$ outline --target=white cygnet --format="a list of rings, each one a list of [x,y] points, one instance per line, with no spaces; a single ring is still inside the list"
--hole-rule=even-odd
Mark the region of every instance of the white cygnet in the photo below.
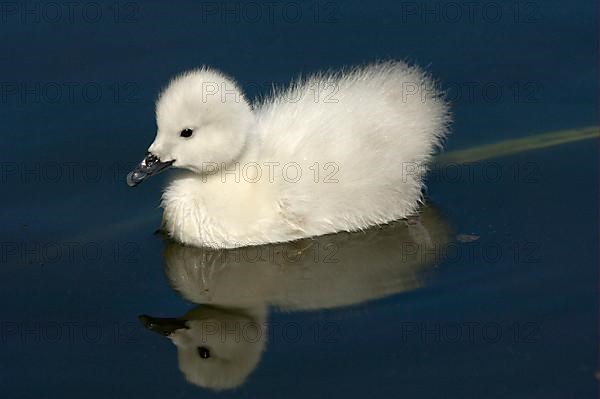
[[[132,186],[170,166],[181,169],[181,173],[174,175],[162,196],[163,228],[173,239],[185,244],[202,247],[227,248],[288,241],[342,231],[356,231],[416,214],[422,200],[423,178],[434,153],[447,133],[450,119],[448,107],[432,79],[419,69],[401,62],[389,61],[341,71],[318,74],[298,80],[285,90],[275,90],[271,96],[251,104],[234,81],[218,71],[205,67],[187,72],[173,79],[160,96],[156,104],[157,133],[145,159],[128,175],[128,184]]]

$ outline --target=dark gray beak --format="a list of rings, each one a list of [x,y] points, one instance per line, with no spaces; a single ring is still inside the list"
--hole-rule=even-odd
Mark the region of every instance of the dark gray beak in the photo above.
[[[153,317],[146,315],[140,315],[139,318],[140,321],[146,329],[153,331],[164,336],[169,336],[175,331],[181,329],[187,328],[186,321],[182,319],[172,318],[161,318]]]
[[[158,156],[150,153],[147,153],[145,158],[127,175],[127,183],[130,187],[134,187],[149,177],[157,174],[171,166],[175,160],[165,162],[161,161]]]

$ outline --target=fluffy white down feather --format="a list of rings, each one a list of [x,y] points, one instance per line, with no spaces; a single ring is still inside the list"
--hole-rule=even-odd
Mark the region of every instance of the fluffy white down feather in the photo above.
[[[173,166],[183,170],[172,179],[163,195],[163,227],[172,238],[189,245],[224,248],[280,242],[341,231],[355,231],[409,216],[417,212],[422,198],[423,179],[432,156],[447,133],[450,117],[447,105],[432,79],[419,69],[401,62],[385,62],[332,73],[324,73],[297,80],[286,90],[274,90],[271,96],[251,105],[233,80],[209,67],[191,71],[174,78],[157,101],[157,137],[148,150],[164,161],[174,161]],[[180,137],[180,132],[187,127],[194,130],[191,138]]]

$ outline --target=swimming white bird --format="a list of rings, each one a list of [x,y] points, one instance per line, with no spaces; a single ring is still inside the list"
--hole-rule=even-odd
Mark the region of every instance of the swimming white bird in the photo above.
[[[144,315],[139,317],[145,327],[169,338],[177,348],[179,368],[190,383],[215,390],[231,389],[240,386],[257,366],[267,345],[267,338],[284,339],[282,332],[314,337],[320,336],[310,326],[293,324],[294,331],[278,329],[276,325],[270,331],[269,314],[271,310],[290,312],[340,308],[359,304],[416,289],[424,285],[446,253],[450,237],[450,228],[434,209],[425,206],[422,213],[408,223],[398,222],[363,232],[343,233],[286,243],[248,248],[224,249],[196,248],[167,241],[165,252],[165,273],[172,287],[187,300],[200,305],[178,318],[160,318]]]
[[[170,166],[183,170],[171,180],[162,197],[163,228],[172,238],[185,244],[204,247],[227,248],[287,241],[342,231],[356,231],[416,214],[422,198],[423,178],[433,154],[448,131],[449,113],[447,105],[432,79],[419,69],[401,62],[390,61],[332,73],[324,73],[298,80],[285,90],[275,90],[272,96],[251,105],[233,80],[218,71],[205,67],[185,73],[173,79],[160,96],[156,106],[157,134],[145,158],[128,176],[128,184],[132,186]]]

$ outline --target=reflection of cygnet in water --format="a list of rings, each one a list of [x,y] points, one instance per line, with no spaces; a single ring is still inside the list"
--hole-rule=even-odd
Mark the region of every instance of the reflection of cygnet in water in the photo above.
[[[265,344],[265,333],[264,324],[266,309],[241,310],[207,306],[201,306],[193,309],[180,318],[155,318],[147,316],[139,316],[142,323],[149,329],[167,336],[177,346],[179,367],[188,381],[196,385],[216,390],[231,388],[241,385],[252,370],[256,367]],[[249,313],[256,310],[261,313]]]
[[[146,327],[169,337],[178,349],[179,366],[188,381],[200,386],[218,390],[240,386],[256,366],[265,347],[268,307],[288,311],[305,311],[349,306],[418,288],[424,284],[431,267],[437,264],[443,255],[448,241],[448,228],[432,208],[425,208],[419,217],[355,233],[341,233],[283,244],[222,250],[187,247],[168,241],[165,252],[166,273],[173,288],[188,300],[201,305],[179,318],[139,317]]]

